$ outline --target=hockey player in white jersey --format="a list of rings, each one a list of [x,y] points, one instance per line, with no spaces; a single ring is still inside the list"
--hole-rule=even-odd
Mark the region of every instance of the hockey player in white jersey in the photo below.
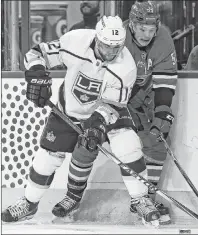
[[[145,178],[147,177],[146,167],[143,156],[141,142],[136,132],[136,128],[127,108],[127,104],[137,75],[136,65],[129,51],[124,45],[126,32],[121,19],[117,16],[104,16],[97,24],[95,30],[87,29],[74,30],[65,34],[59,40],[48,43],[41,43],[30,50],[25,56],[25,66],[27,70],[25,76],[27,83],[27,98],[39,107],[44,107],[51,96],[51,89],[52,81],[50,73],[46,70],[63,63],[67,68],[67,72],[64,83],[60,88],[59,94],[58,107],[83,129],[84,134],[79,136],[73,129],[59,118],[55,113],[51,112],[49,116],[41,137],[40,144],[41,148],[36,155],[29,173],[28,183],[25,192],[25,196],[2,212],[2,221],[11,222],[32,218],[38,209],[38,205],[45,191],[51,184],[56,169],[61,166],[67,152],[72,153],[69,169],[67,191],[63,199],[53,207],[52,213],[56,216],[63,217],[68,215],[78,208],[87,185],[87,181],[98,153],[97,144],[101,145],[107,140],[110,144],[111,150],[119,159]],[[133,208],[142,218],[142,222],[157,225],[160,214],[153,204],[152,200],[148,196],[148,188],[141,182],[121,170],[123,180],[130,195],[133,199]]]

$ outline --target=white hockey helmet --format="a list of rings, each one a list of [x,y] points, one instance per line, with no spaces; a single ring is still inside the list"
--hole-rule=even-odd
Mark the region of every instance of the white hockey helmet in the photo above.
[[[118,16],[103,16],[97,24],[96,27],[96,37],[97,49],[99,53],[103,60],[111,61],[112,60],[118,55],[124,46],[124,44],[126,37],[126,31],[123,25],[123,23],[120,17]]]
[[[103,16],[100,20],[96,25],[96,35],[99,41],[100,41],[107,45],[115,46],[119,45],[123,45],[124,42],[126,37],[126,31],[124,27],[123,28],[123,23],[120,17],[118,16]]]

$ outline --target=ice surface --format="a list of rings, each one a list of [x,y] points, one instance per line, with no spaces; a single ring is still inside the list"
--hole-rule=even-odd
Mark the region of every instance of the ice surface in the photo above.
[[[33,219],[25,221],[9,224],[2,224],[2,234],[179,234],[181,229],[185,230],[191,229],[191,233],[198,234],[198,226],[197,221],[193,219],[180,210],[174,207],[171,210],[172,224],[170,225],[161,226],[157,229],[145,227],[141,222],[141,220],[136,214],[132,214],[129,210],[129,206],[130,198],[126,191],[127,190],[97,190],[87,190],[83,200],[78,210],[72,215],[74,216],[64,219],[56,218],[52,215],[51,211],[53,207],[62,197],[64,190],[48,190],[39,204],[39,210]],[[12,203],[19,197],[23,195],[24,190],[20,189],[8,189],[4,188],[2,192],[2,205],[3,209],[10,205]],[[191,209],[197,205],[197,199],[195,196],[188,193],[180,192],[176,194],[174,191],[171,195],[169,191],[170,196],[172,196],[183,203]]]

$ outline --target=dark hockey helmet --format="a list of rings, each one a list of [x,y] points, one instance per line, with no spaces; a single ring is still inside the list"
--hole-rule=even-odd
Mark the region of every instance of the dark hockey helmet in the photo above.
[[[158,29],[160,22],[160,17],[158,8],[156,2],[152,1],[138,0],[132,6],[129,14],[129,18],[130,24],[137,23],[151,25],[156,25]]]

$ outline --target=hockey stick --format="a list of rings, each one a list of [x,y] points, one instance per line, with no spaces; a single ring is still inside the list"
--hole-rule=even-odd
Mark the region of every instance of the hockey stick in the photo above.
[[[104,148],[102,146],[98,145],[99,150],[105,155],[109,158],[111,159],[118,165],[127,173],[134,177],[138,180],[142,182],[144,184],[152,191],[154,191],[164,198],[168,200],[169,202],[173,203],[179,208],[183,211],[185,212],[195,219],[198,219],[198,214],[197,214],[179,202],[170,196],[165,193],[164,191],[159,189],[151,183],[138,174],[130,168],[125,164],[121,162],[118,158]],[[82,134],[82,130],[75,124],[73,122],[68,116],[63,113],[50,101],[48,101],[47,104],[52,110],[55,114],[57,114],[60,118],[71,126],[77,133]]]
[[[160,138],[164,143],[164,145],[167,150],[167,151],[172,158],[177,167],[187,182],[188,184],[191,188],[197,197],[198,197],[198,191],[195,187],[190,179],[181,166],[178,161],[172,150],[170,148],[167,142],[164,138],[162,134],[161,133]]]

